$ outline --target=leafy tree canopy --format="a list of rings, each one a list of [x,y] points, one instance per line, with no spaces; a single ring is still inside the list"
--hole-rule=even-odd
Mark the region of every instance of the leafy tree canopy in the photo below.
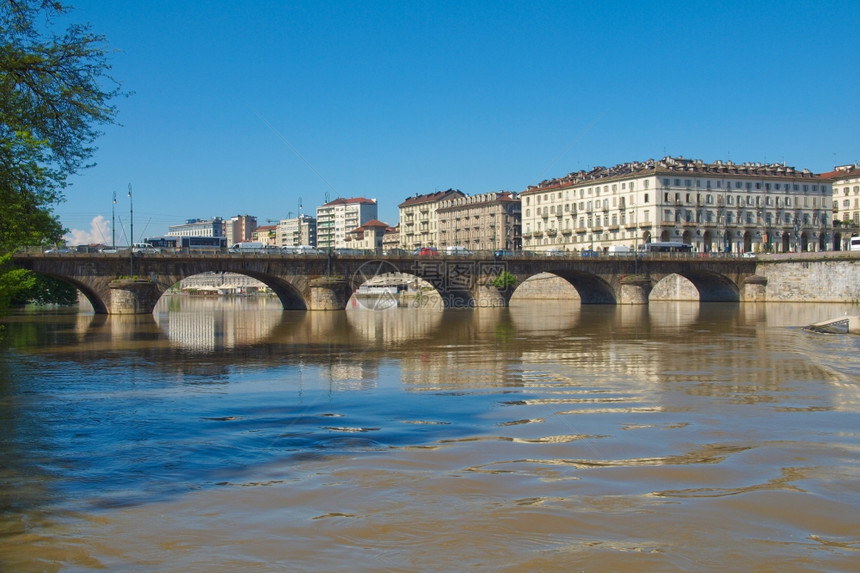
[[[113,102],[121,93],[119,84],[111,77],[106,40],[93,32],[88,24],[72,24],[62,27],[56,23],[72,9],[57,0],[0,0],[0,256],[22,246],[59,242],[64,231],[52,209],[62,200],[69,176],[86,167],[95,150],[94,142],[101,134],[97,127],[115,122],[117,110]],[[0,288],[8,287],[8,280],[0,283]],[[10,298],[0,293],[0,301]]]

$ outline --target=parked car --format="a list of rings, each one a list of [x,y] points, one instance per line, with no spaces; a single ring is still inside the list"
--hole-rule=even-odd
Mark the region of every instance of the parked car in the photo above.
[[[422,247],[414,250],[412,255],[423,256],[434,256],[438,255],[438,251],[436,247]]]
[[[162,252],[161,248],[154,247],[149,243],[134,243],[132,250],[134,254],[157,254]]]
[[[600,256],[600,252],[595,250],[593,250],[587,249],[589,250],[584,250],[580,253],[582,257],[596,257]]]
[[[383,251],[383,255],[388,256],[404,256],[410,254],[407,250],[399,248],[391,248]]]
[[[68,254],[72,252],[72,250],[68,248],[64,247],[57,247],[59,248],[54,248],[48,249],[43,252],[46,254]]]
[[[555,249],[550,249],[545,252],[546,256],[551,257],[563,257],[569,254],[565,251],[561,249],[553,248]]]
[[[494,255],[496,258],[509,257],[516,255],[513,251],[504,249],[494,251]]]

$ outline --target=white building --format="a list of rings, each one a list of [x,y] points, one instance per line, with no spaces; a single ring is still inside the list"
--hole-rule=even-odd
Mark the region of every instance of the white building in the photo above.
[[[211,219],[187,219],[184,224],[169,226],[168,236],[185,236],[208,237],[220,237],[224,236],[224,223],[221,217],[215,217]]]
[[[851,164],[849,165],[836,166],[832,172],[821,174],[821,178],[832,185],[833,197],[833,208],[835,247],[839,250],[846,250],[849,237],[860,234],[860,164]]]
[[[376,199],[356,198],[339,198],[317,208],[317,247],[324,249],[346,247],[346,240],[347,233],[369,221],[377,218],[377,203]]]
[[[523,249],[541,251],[552,249],[575,251],[623,246],[636,250],[639,244],[658,241],[680,241],[690,244],[699,252],[782,252],[832,249],[833,236],[831,184],[808,171],[779,164],[716,162],[707,164],[700,160],[666,157],[662,159],[621,164],[611,168],[598,167],[588,172],[582,171],[532,186],[521,193]]]

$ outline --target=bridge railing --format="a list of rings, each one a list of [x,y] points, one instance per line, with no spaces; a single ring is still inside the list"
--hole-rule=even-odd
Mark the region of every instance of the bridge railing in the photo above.
[[[308,249],[300,250],[271,248],[242,251],[200,248],[154,248],[146,252],[134,253],[134,257],[217,256],[244,257],[322,258],[334,257],[341,258],[362,258],[373,257],[397,259],[411,258],[420,259],[436,258],[450,260],[487,259],[539,260],[552,259],[573,260],[597,258],[626,260],[643,259],[688,259],[701,258],[724,259],[749,258],[775,259],[796,258],[844,257],[860,257],[860,252],[838,251],[823,251],[799,253],[775,253],[693,252],[611,253],[591,250],[575,251],[551,250],[547,251],[509,250],[492,251],[484,250],[450,253],[440,250],[432,254],[426,251],[423,255],[412,250],[396,249],[361,250],[357,249]],[[60,247],[31,247],[16,249],[16,254],[28,256],[82,256],[127,257],[131,254],[129,247],[92,247],[88,246]]]

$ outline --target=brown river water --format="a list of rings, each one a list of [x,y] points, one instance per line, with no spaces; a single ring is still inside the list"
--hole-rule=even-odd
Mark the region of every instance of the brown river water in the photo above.
[[[521,301],[510,308],[437,312],[413,309],[283,312],[275,299],[201,299],[166,296],[152,316],[132,317],[33,311],[6,317],[0,360],[0,571],[37,571],[859,571],[860,566],[860,336],[810,334],[803,325],[860,311],[857,304],[708,304],[660,301],[645,307],[581,306],[576,302]]]

